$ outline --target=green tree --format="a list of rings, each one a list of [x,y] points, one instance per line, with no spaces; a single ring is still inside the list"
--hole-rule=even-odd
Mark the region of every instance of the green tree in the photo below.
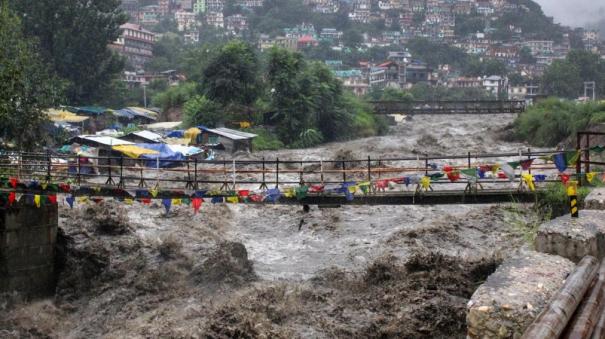
[[[527,47],[523,47],[519,52],[519,62],[522,64],[535,64],[536,62],[536,58],[532,55],[531,50]]]
[[[197,95],[185,103],[183,113],[184,111],[184,122],[185,126],[190,127],[200,125],[204,125],[210,127],[216,127],[223,117],[220,105],[204,96]]]
[[[38,39],[41,55],[55,73],[69,82],[66,92],[67,97],[72,104],[90,104],[100,100],[109,90],[113,80],[117,77],[124,67],[123,60],[109,50],[108,45],[119,37],[119,26],[125,22],[128,16],[119,9],[120,0],[100,0],[96,1],[82,0],[15,0],[9,2],[23,19],[24,32],[27,37],[34,37]]]
[[[547,94],[569,98],[575,98],[583,93],[583,82],[594,81],[597,89],[605,87],[605,62],[597,55],[587,51],[573,50],[567,56],[565,60],[557,60],[550,66],[546,70],[542,78],[543,88]]]
[[[568,98],[576,98],[580,93],[580,88],[582,81],[579,68],[566,60],[555,60],[552,65],[547,68],[542,78],[542,83],[544,92],[550,95]]]
[[[288,144],[294,143],[303,132],[314,127],[313,120],[313,113],[316,107],[310,92],[311,90],[310,86],[313,82],[304,71],[306,67],[305,61],[300,53],[295,53],[279,48],[274,48],[270,50],[269,55],[267,74],[268,86],[270,87],[272,106],[280,117],[280,123],[277,130],[281,140]]]
[[[60,82],[49,74],[36,51],[33,42],[22,35],[22,27],[19,19],[7,6],[6,1],[1,1],[0,6],[0,57],[0,131],[5,142],[14,142],[18,149],[31,149],[40,139],[41,125],[47,120],[43,110],[53,106],[61,91]]]
[[[205,95],[210,99],[224,106],[243,106],[248,107],[256,100],[260,86],[258,75],[258,60],[253,48],[249,45],[241,41],[236,40],[230,42],[223,46],[219,53],[213,58],[203,72],[204,77],[202,84]]]

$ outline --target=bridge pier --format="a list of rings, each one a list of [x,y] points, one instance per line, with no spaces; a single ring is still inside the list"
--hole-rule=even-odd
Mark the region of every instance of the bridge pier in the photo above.
[[[55,247],[57,235],[58,219],[58,208],[56,204],[43,205],[38,208],[25,203],[24,198],[20,202],[15,202],[11,207],[0,207],[0,293],[16,291],[31,297],[48,295],[54,293],[55,283]]]

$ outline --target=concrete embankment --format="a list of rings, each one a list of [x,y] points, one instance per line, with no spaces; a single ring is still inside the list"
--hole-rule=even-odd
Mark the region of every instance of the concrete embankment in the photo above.
[[[574,263],[578,263],[584,256],[594,256],[601,261],[605,256],[605,189],[594,189],[585,201],[586,210],[580,210],[580,218],[572,218],[568,215],[546,222],[540,226],[534,244],[535,250],[522,250],[509,258],[476,290],[468,304],[467,313],[468,338],[508,338],[519,337],[544,309],[558,290],[563,286],[567,277],[574,269]]]

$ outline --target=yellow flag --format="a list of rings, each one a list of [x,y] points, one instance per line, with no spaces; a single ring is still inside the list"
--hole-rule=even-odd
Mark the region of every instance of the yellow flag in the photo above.
[[[500,169],[500,165],[498,164],[496,164],[492,166],[491,169],[491,170],[494,175],[497,174],[497,173]]]
[[[36,207],[39,208],[41,204],[41,196],[39,195],[34,195],[34,202]]]
[[[78,203],[87,203],[89,201],[88,197],[82,196],[84,197],[78,197],[77,200]]]
[[[349,186],[348,189],[351,194],[355,194],[357,192],[358,186],[356,185],[352,185],[354,186]]]
[[[598,173],[592,172],[588,172],[590,173],[586,173],[586,178],[589,183],[593,183],[592,182],[595,178],[597,174]]]
[[[150,189],[149,191],[153,198],[157,197],[158,193],[158,190],[155,188]]]
[[[239,202],[239,198],[236,196],[232,196],[234,197],[227,197],[226,200],[227,202],[236,204],[237,203]]]
[[[41,186],[41,188],[44,190],[46,190],[48,183],[44,182],[46,183],[42,183]]]
[[[421,182],[420,183],[422,188],[426,190],[428,190],[430,186],[431,182],[431,178],[427,176],[423,176],[425,177],[421,178]]]
[[[295,193],[296,195],[294,188],[290,187],[284,191],[284,196],[287,198],[291,198],[295,197]]]
[[[172,205],[181,205],[182,201],[182,199],[178,198],[173,198],[172,201]]]
[[[133,199],[129,198],[125,198],[124,200],[125,204],[130,205],[134,204],[133,203]]]
[[[100,187],[96,186],[94,188],[93,186],[93,190],[97,193],[100,193],[101,189]]]
[[[526,174],[522,174],[522,177],[524,181],[527,185],[528,187],[531,191],[535,191],[535,188],[533,175],[525,173]]]

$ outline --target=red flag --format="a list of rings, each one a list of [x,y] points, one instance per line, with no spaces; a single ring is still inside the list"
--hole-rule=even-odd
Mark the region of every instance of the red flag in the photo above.
[[[149,198],[142,198],[140,199],[141,203],[142,203],[146,205],[150,204],[151,203],[151,199]]]
[[[249,196],[250,192],[249,190],[239,190],[238,192],[238,196],[244,198]]]
[[[460,176],[460,172],[455,172],[451,171],[447,173],[447,175],[448,179],[452,182],[455,182],[459,180],[461,175]]]
[[[568,174],[560,174],[561,180],[563,183],[564,184],[566,185],[567,183],[570,179],[570,175]]]
[[[15,177],[9,179],[9,180],[11,187],[16,188],[17,186],[18,181],[17,178],[13,178]]]
[[[62,192],[69,193],[71,189],[70,185],[69,184],[61,183],[63,184],[59,184],[59,187]]]
[[[310,192],[317,193],[323,192],[324,190],[324,185],[312,185],[310,188]]]
[[[48,196],[48,200],[52,205],[57,204],[57,196],[55,195],[50,195]]]
[[[258,194],[253,194],[249,196],[249,200],[253,202],[262,202],[263,200],[263,196]]]
[[[16,198],[16,193],[14,192],[10,192],[8,196],[8,201],[9,205],[11,205],[15,202]]]
[[[198,197],[194,197],[196,198],[192,198],[191,202],[194,209],[194,213],[196,214],[198,213],[203,201],[203,199]]]
[[[520,162],[520,164],[523,170],[528,170],[531,166],[534,160],[535,159],[528,159]]]

